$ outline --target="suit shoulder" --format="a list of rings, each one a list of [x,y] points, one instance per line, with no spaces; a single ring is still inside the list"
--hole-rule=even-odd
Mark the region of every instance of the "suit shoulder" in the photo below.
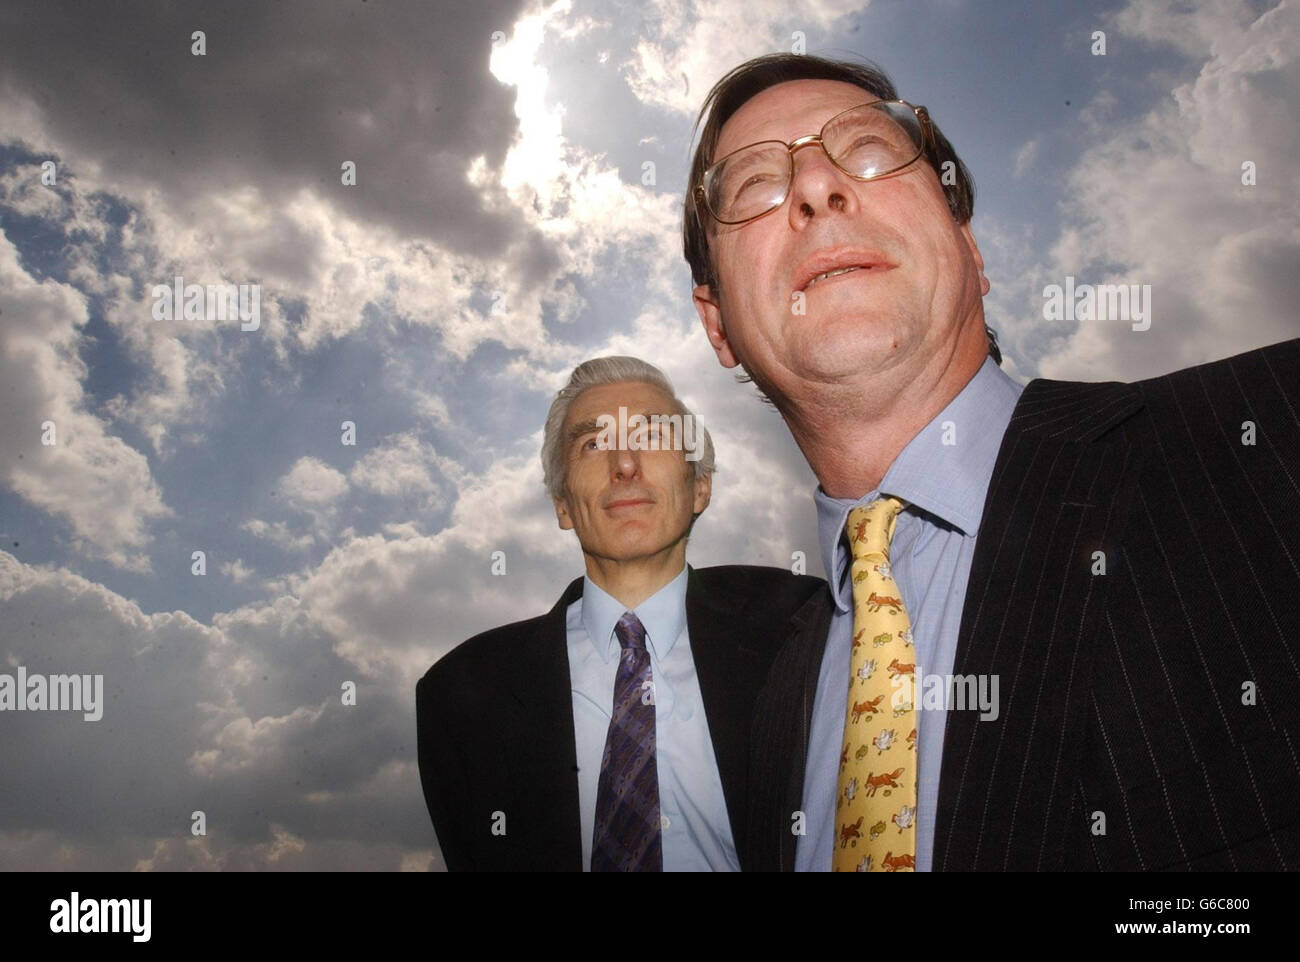
[[[702,587],[711,592],[725,593],[734,597],[752,599],[752,605],[795,609],[827,586],[821,577],[794,574],[785,569],[768,566],[740,565],[724,565],[705,568],[693,569]]]
[[[1232,378],[1235,371],[1249,378],[1261,376],[1267,378],[1270,371],[1281,382],[1280,387],[1291,390],[1300,380],[1300,338],[1284,341],[1216,360],[1194,365],[1171,372],[1134,382],[1135,386],[1147,389],[1172,382],[1188,382],[1200,379],[1216,380],[1222,378]]]
[[[483,631],[456,646],[436,661],[417,682],[417,692],[422,697],[436,690],[445,691],[461,689],[473,678],[481,677],[483,673],[497,671],[502,664],[507,664],[511,652],[521,644],[525,644],[543,634],[547,615],[534,617]]]
[[[1181,430],[1191,432],[1189,443],[1208,444],[1214,439],[1237,436],[1243,421],[1267,419],[1269,431],[1284,448],[1292,448],[1300,425],[1296,413],[1300,406],[1300,339],[1293,339],[1229,357],[1181,369],[1168,374],[1134,382],[1158,431]],[[1195,426],[1218,423],[1222,433],[1206,433]]]

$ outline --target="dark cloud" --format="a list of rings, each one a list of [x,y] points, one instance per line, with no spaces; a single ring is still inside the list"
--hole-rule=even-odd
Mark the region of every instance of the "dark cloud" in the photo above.
[[[499,165],[516,131],[513,88],[500,84],[487,69],[495,30],[508,36],[523,0],[466,4],[378,1],[329,4],[255,1],[227,3],[7,3],[0,15],[0,93],[6,103],[23,96],[38,105],[50,134],[70,151],[64,163],[98,162],[107,181],[157,185],[182,216],[189,201],[217,191],[253,187],[276,206],[308,186],[357,219],[385,224],[405,236],[427,238],[458,252],[489,257],[511,250],[538,275],[556,262],[544,241],[508,212],[486,210],[464,173],[476,156]],[[349,159],[358,166],[357,187],[341,186],[340,165]],[[191,55],[191,33],[205,31],[206,56]]]

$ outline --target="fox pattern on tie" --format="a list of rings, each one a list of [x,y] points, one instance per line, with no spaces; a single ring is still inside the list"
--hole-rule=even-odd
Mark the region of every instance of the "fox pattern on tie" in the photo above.
[[[840,758],[833,871],[886,871],[915,870],[916,773],[913,640],[910,622],[890,567],[889,550],[897,516],[903,505],[897,498],[884,498],[850,511],[846,526],[852,557],[850,570],[854,602],[853,634],[843,744]]]

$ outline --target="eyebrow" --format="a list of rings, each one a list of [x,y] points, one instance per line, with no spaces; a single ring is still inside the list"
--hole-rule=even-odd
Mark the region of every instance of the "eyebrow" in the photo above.
[[[601,429],[596,419],[589,419],[572,426],[568,432],[567,437],[570,442],[574,441],[587,434],[596,432]]]
[[[736,170],[743,171],[755,165],[758,161],[758,151],[743,154],[738,158],[733,158],[730,162]],[[775,149],[779,146],[785,148],[784,142],[773,140],[765,140],[752,143],[737,149],[733,154],[753,148],[769,145]]]
[[[791,142],[783,141],[778,137],[773,136],[744,144],[730,150],[725,154],[721,154],[717,147],[721,140],[720,136],[715,143],[712,157],[708,166],[715,164],[720,160],[747,147],[769,142],[782,143],[788,148]],[[883,98],[873,95],[873,99],[852,105],[841,110],[827,119],[818,129],[816,133],[820,133],[830,121],[840,114],[856,108],[873,104],[886,102]],[[871,93],[864,90],[864,93]]]

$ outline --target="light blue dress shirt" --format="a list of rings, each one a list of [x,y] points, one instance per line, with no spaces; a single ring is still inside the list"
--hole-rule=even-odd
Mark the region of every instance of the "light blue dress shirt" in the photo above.
[[[846,682],[849,672],[854,608],[845,527],[849,510],[888,494],[906,503],[896,522],[890,555],[892,572],[912,624],[918,693],[923,675],[952,673],[969,574],[984,503],[1001,442],[1022,388],[987,357],[975,375],[947,406],[906,445],[884,475],[879,487],[858,500],[833,499],[816,490],[820,549],[835,603],[814,704],[803,796],[806,834],[797,839],[795,867],[799,871],[829,871],[832,864],[839,762],[846,714]],[[916,711],[918,766],[916,837],[916,871],[931,869],[945,721],[944,711]]]
[[[685,608],[687,567],[682,573],[633,610],[645,628],[655,694],[656,758],[661,811],[663,867],[665,871],[739,871],[739,865],[690,645]],[[584,871],[589,871],[601,761],[608,732],[621,647],[613,629],[627,608],[587,578],[582,596],[567,608],[567,643],[572,689]]]

